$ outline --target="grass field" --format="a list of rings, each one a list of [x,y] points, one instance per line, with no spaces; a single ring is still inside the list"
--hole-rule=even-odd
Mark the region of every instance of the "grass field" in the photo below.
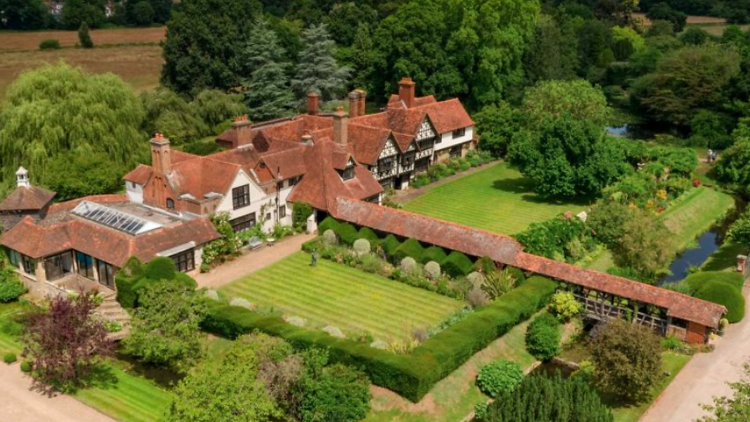
[[[548,220],[566,211],[579,212],[587,207],[588,201],[569,202],[545,200],[533,192],[531,180],[524,178],[521,174],[502,163],[429,190],[425,195],[417,198],[405,205],[406,210],[461,224],[504,234],[512,234],[525,230],[530,223]]]
[[[137,91],[155,88],[158,84],[161,68],[163,64],[162,49],[158,44],[164,37],[164,28],[142,28],[138,29],[113,29],[92,31],[93,40],[97,48],[87,50],[76,48],[63,48],[59,50],[40,51],[38,47],[40,40],[48,38],[60,39],[61,45],[71,47],[77,42],[77,31],[0,32],[0,101],[4,98],[6,89],[23,71],[32,69],[46,63],[55,63],[62,60],[72,65],[81,67],[90,72],[99,73],[111,72],[120,76]]]
[[[222,288],[221,292],[230,298],[239,297],[260,305],[277,307],[286,315],[302,317],[308,321],[308,326],[334,325],[349,334],[368,333],[381,340],[407,339],[414,328],[432,327],[463,306],[463,302],[410,286],[326,260],[319,260],[317,267],[310,267],[310,256],[302,251]]]
[[[678,200],[679,202],[660,215],[668,229],[674,233],[673,242],[673,247],[675,255],[691,246],[695,239],[708,230],[716,221],[721,219],[734,205],[734,201],[731,196],[707,187],[700,187],[693,190]],[[611,253],[605,248],[595,259],[585,265],[588,268],[601,271],[605,271],[614,265]]]
[[[528,322],[520,324],[476,354],[450,375],[442,380],[418,403],[412,403],[387,390],[376,388],[371,404],[372,410],[364,422],[458,422],[473,410],[476,404],[488,400],[475,385],[475,378],[480,368],[496,359],[509,359],[518,363],[524,368],[529,368],[535,361],[534,357],[526,352],[524,336]]]

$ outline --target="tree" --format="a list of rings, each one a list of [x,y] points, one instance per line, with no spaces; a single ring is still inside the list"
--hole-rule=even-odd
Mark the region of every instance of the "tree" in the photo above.
[[[631,170],[623,151],[603,136],[602,127],[589,121],[578,121],[566,112],[561,117],[541,123],[541,132],[522,131],[515,136],[508,153],[508,159],[526,176],[535,182],[534,190],[543,196],[554,196],[571,197],[596,193]]]
[[[59,296],[51,300],[48,309],[40,309],[29,315],[23,335],[24,348],[23,355],[32,361],[34,381],[39,387],[47,391],[59,390],[70,391],[80,387],[85,387],[96,367],[100,364],[103,357],[113,355],[113,343],[107,337],[107,330],[101,320],[94,317],[95,304],[94,295],[91,291],[85,291],[73,297]]]
[[[147,91],[140,94],[140,98],[145,112],[142,129],[147,133],[152,134],[156,132],[162,133],[176,145],[188,143],[209,134],[209,129],[203,121],[196,115],[195,111],[185,99],[169,89],[161,88],[151,91]]]
[[[741,380],[733,383],[727,383],[734,394],[730,397],[724,396],[714,397],[712,405],[704,405],[703,408],[711,414],[696,421],[697,422],[742,422],[747,421],[750,410],[750,364],[746,363],[742,367],[743,375]]]
[[[626,222],[636,218],[633,210],[626,205],[616,201],[603,200],[597,203],[590,211],[586,222],[593,231],[596,238],[601,242],[611,248],[616,247],[625,234],[625,228]]]
[[[45,17],[48,12],[41,0],[0,0],[0,29],[15,30],[33,30],[45,28]]]
[[[575,376],[567,379],[562,378],[559,374],[553,377],[541,376],[529,376],[524,378],[520,385],[511,392],[502,394],[487,407],[485,414],[478,417],[479,421],[488,422],[565,422],[576,421],[599,422],[612,422],[614,419],[611,411],[601,400],[595,389],[582,377]]]
[[[18,274],[13,266],[10,265],[7,259],[4,256],[0,261],[0,303],[8,303],[16,300],[28,290],[26,288],[20,280]]]
[[[89,29],[88,25],[84,20],[78,29],[78,34],[79,42],[80,46],[84,48],[89,49],[95,47],[89,33]]]
[[[171,13],[173,2],[172,0],[150,0],[149,2],[153,10],[154,14],[153,21],[161,24],[169,22],[171,17]]]
[[[740,124],[733,134],[734,141],[733,145],[724,151],[716,165],[714,170],[718,179],[726,183],[732,184],[744,193],[750,192],[746,188],[750,185],[750,119],[741,119]]]
[[[138,2],[133,6],[132,13],[133,21],[136,25],[141,26],[148,26],[152,24],[155,16],[155,12],[153,6],[147,1],[143,0],[143,1]]]
[[[364,88],[366,92],[372,92],[374,85],[371,79],[374,77],[376,58],[376,53],[372,37],[372,32],[369,24],[361,23],[356,29],[356,31],[351,49],[351,61],[353,68],[353,77],[352,84],[356,87]]]
[[[480,149],[490,152],[495,157],[504,157],[506,154],[514,134],[520,129],[520,124],[521,116],[519,112],[506,102],[501,102],[496,105],[490,105],[485,107],[473,117],[476,122],[477,130],[481,134]]]
[[[239,86],[243,78],[251,72],[242,59],[243,50],[248,40],[250,26],[246,22],[251,22],[261,12],[260,4],[255,0],[240,0],[229,2],[221,0],[192,0],[183,2],[172,11],[172,17],[167,26],[167,34],[164,44],[164,55],[165,63],[162,69],[161,81],[164,85],[181,94],[195,94],[206,88],[214,88],[225,90]]]
[[[0,159],[3,163],[3,186],[6,190],[15,179],[14,170],[22,165],[41,180],[48,180],[46,172],[50,158],[65,152],[82,148],[104,154],[108,162],[130,168],[147,156],[147,135],[139,129],[144,116],[142,105],[129,86],[114,74],[90,74],[64,64],[44,66],[22,74],[6,91],[6,101],[0,113]]]
[[[377,11],[365,3],[350,1],[342,3],[331,9],[327,18],[328,26],[331,36],[339,46],[351,46],[358,30],[362,24],[368,28],[372,25],[376,25],[379,20]]]
[[[258,19],[253,26],[245,51],[245,59],[249,69],[253,70],[244,83],[245,90],[245,99],[251,120],[262,121],[280,117],[288,113],[293,101],[293,94],[289,87],[286,72],[287,63],[283,62],[285,53],[279,45],[277,37],[264,20]]]
[[[339,66],[334,58],[335,43],[330,38],[325,23],[317,26],[313,25],[303,31],[302,36],[304,46],[299,56],[298,68],[295,76],[291,81],[291,85],[299,100],[303,100],[311,90],[320,93],[322,101],[335,99],[345,91],[347,81],[351,72],[350,68]]]
[[[572,118],[589,122],[593,125],[603,128],[608,119],[610,112],[606,99],[601,89],[592,85],[586,80],[579,79],[570,81],[544,81],[526,90],[523,101],[522,111],[530,127],[537,127],[552,119],[556,119],[567,113]]]
[[[135,311],[131,325],[131,334],[124,340],[123,345],[125,351],[146,363],[166,366],[183,374],[198,361],[202,355],[202,339],[200,324],[207,311],[204,298],[196,294],[194,290],[176,282],[163,280],[147,286],[138,294],[138,307]]]
[[[677,33],[682,32],[686,24],[687,16],[685,13],[672,9],[667,3],[661,2],[651,6],[646,16],[651,20],[662,20],[667,21],[673,24],[674,30]]]
[[[534,35],[526,49],[523,61],[527,84],[533,85],[540,81],[549,80],[567,80],[574,79],[579,66],[577,53],[578,49],[577,38],[571,24],[566,20],[555,19],[547,15],[541,15],[536,24]]]
[[[41,184],[57,193],[56,200],[68,200],[90,195],[114,193],[122,188],[122,177],[129,169],[118,163],[101,164],[108,161],[107,155],[99,151],[91,151],[90,146],[84,146],[76,150],[66,151],[53,157],[48,164],[47,170]]]
[[[370,408],[370,382],[364,373],[341,364],[326,366],[328,362],[328,352],[321,350],[311,349],[303,354],[305,366],[300,377],[297,389],[298,407],[292,412],[300,422],[355,422],[365,418]]]
[[[721,48],[713,44],[706,44],[698,46],[687,46],[667,54],[659,63],[655,71],[639,78],[633,84],[631,101],[644,117],[654,121],[679,126],[687,126],[692,118],[700,109],[715,110],[724,104],[726,97],[726,90],[735,76],[740,73],[740,56],[732,49]]]
[[[653,274],[667,265],[672,257],[672,246],[671,241],[673,234],[664,224],[662,220],[645,211],[633,210],[633,217],[624,221],[622,227],[623,234],[613,249],[615,261],[619,266],[633,268],[644,274]]]
[[[79,28],[84,22],[92,28],[99,28],[105,21],[104,2],[97,0],[66,0],[65,5],[61,13],[61,24],[67,29],[73,30]]]
[[[206,360],[192,371],[179,383],[174,392],[174,398],[165,418],[165,422],[262,422],[278,420],[282,415],[263,383],[258,377],[260,362],[253,349],[245,346],[242,342],[235,342],[222,358]]]
[[[247,109],[243,101],[243,96],[239,94],[228,94],[218,90],[204,90],[197,95],[189,105],[194,115],[202,120],[210,132],[205,134],[215,134],[221,131],[220,125],[225,124],[233,118],[245,114]]]
[[[660,380],[661,362],[661,349],[659,339],[649,327],[628,323],[618,319],[612,319],[592,337],[589,347],[593,363],[595,367],[594,374],[597,385],[602,392],[612,395],[621,399],[637,403],[650,398],[651,388]]]

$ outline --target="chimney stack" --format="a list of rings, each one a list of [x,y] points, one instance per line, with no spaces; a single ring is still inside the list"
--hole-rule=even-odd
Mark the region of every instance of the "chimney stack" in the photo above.
[[[399,99],[404,103],[407,108],[411,108],[414,104],[415,94],[415,84],[410,77],[403,77],[399,83]]]
[[[346,146],[348,140],[347,125],[348,115],[343,111],[343,107],[338,107],[337,111],[333,114],[334,132],[334,141],[339,144]]]
[[[151,146],[152,167],[157,174],[169,174],[171,171],[171,152],[169,140],[160,133],[156,133],[150,142]]]
[[[313,91],[312,91],[307,94],[307,113],[310,115],[317,115],[319,112],[319,94]]]
[[[353,91],[348,94],[349,102],[349,117],[356,118],[359,114],[360,104],[360,92],[356,90]]]
[[[359,93],[359,101],[357,114],[358,116],[362,116],[366,114],[366,92],[363,90],[359,89],[355,90],[355,91]]]
[[[313,141],[312,142],[312,137],[309,132],[310,131],[305,130],[305,131],[301,138],[301,143],[304,145],[312,145]]]
[[[23,166],[19,167],[16,173],[17,179],[17,187],[21,187],[28,188],[30,187],[30,183],[28,175],[28,172]]]
[[[237,134],[235,148],[247,145],[251,143],[252,137],[252,122],[250,122],[247,115],[242,115],[234,119],[232,126]]]

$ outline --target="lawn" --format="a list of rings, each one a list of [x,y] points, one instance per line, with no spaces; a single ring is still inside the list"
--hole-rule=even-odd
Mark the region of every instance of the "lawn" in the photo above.
[[[433,188],[423,195],[405,204],[404,210],[503,234],[513,234],[525,230],[532,222],[541,222],[552,218],[566,211],[577,213],[587,208],[589,201],[559,201],[547,200],[532,192],[532,182],[504,163],[502,163]]]
[[[524,337],[528,321],[518,325],[484,349],[473,356],[467,362],[441,381],[418,403],[412,403],[387,390],[375,387],[371,404],[372,410],[364,422],[457,422],[461,420],[473,410],[475,405],[488,399],[475,385],[475,378],[480,368],[495,359],[508,359],[517,362],[524,368],[529,368],[535,361],[534,357],[526,352]]]
[[[463,302],[453,299],[326,260],[319,260],[317,267],[310,267],[310,256],[302,251],[223,287],[220,291],[229,298],[244,298],[258,305],[275,307],[286,315],[302,317],[308,321],[308,326],[317,327],[332,325],[342,329],[345,333],[358,335],[368,333],[377,339],[386,341],[408,339],[414,328],[432,327],[464,306]]]
[[[688,248],[694,243],[695,239],[710,229],[712,225],[723,217],[734,205],[734,200],[731,196],[707,187],[699,187],[691,191],[681,198],[672,206],[660,215],[668,229],[674,233],[673,242],[674,255]],[[611,253],[605,249],[593,260],[585,265],[588,268],[601,271],[605,271],[614,265]]]
[[[614,422],[637,422],[669,384],[670,384],[680,371],[690,360],[690,356],[668,352],[662,353],[662,371],[670,374],[656,385],[652,393],[651,400],[638,406],[624,407],[615,407],[613,410],[614,418]]]

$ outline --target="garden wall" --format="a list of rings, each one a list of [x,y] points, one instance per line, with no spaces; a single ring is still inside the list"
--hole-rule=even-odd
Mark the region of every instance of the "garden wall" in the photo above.
[[[264,316],[244,308],[213,302],[202,325],[205,330],[231,339],[256,330],[286,339],[296,348],[321,347],[329,350],[331,360],[363,368],[374,384],[387,388],[414,402],[419,401],[439,381],[454,371],[476,353],[519,323],[527,319],[544,305],[555,291],[558,284],[546,278],[535,276],[522,285],[427,340],[409,354],[399,355],[383,350],[372,348],[367,344],[345,339],[337,339],[323,332],[292,326],[279,317]]]

